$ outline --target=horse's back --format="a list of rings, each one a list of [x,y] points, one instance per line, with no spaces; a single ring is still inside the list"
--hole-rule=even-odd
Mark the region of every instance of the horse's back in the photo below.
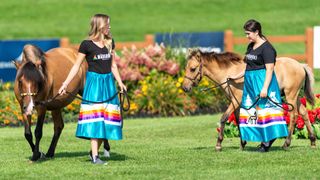
[[[76,60],[77,55],[77,51],[73,49],[69,48],[55,48],[46,52],[46,61],[48,72],[49,83],[51,83],[51,88],[52,92],[51,96],[55,96],[58,92],[59,89],[64,81],[67,77]],[[82,91],[84,86],[85,72],[86,68],[85,65],[82,65],[77,74],[73,79],[68,86],[67,91],[76,94]],[[57,106],[64,106],[70,103],[74,99],[68,94],[62,97],[60,96],[57,98],[58,102],[53,102],[48,106],[49,110],[51,105],[53,109]]]
[[[286,57],[279,57],[276,62],[275,71],[280,88],[281,89],[293,89],[301,86],[304,81],[305,77],[305,71],[303,65],[296,60]]]

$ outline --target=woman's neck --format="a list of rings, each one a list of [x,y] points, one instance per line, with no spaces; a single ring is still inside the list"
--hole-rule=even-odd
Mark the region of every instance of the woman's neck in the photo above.
[[[265,41],[266,43],[266,40],[261,38],[262,37],[257,37],[256,41],[254,43],[254,48],[256,48],[263,44]]]

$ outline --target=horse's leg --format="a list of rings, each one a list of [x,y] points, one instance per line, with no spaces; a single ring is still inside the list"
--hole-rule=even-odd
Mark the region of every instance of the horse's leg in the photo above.
[[[298,115],[297,104],[298,93],[297,92],[294,94],[290,93],[286,94],[286,98],[287,102],[293,105],[293,111],[289,112],[290,116],[289,133],[286,139],[284,145],[283,143],[283,148],[286,149],[290,146],[293,133]]]
[[[218,151],[220,151],[222,148],[221,144],[223,140],[224,132],[225,123],[227,122],[228,118],[234,109],[234,107],[232,103],[230,103],[230,104],[225,112],[222,116],[220,120],[220,131],[218,135],[217,142],[215,149]]]
[[[298,101],[299,113],[302,117],[304,120],[304,122],[307,128],[309,136],[309,138],[311,142],[311,147],[314,148],[316,147],[316,138],[314,134],[313,129],[310,122],[307,111],[306,107],[302,104],[300,103],[302,102]]]
[[[110,151],[110,146],[108,140],[104,140],[104,149],[107,149],[105,150]]]
[[[23,114],[24,124],[25,131],[24,135],[29,144],[31,148],[32,152],[34,152],[35,146],[33,142],[33,138],[31,128],[31,116],[26,116],[28,115]]]
[[[246,144],[247,144],[247,142],[242,140],[241,137],[241,135],[239,123],[240,121],[239,122],[240,111],[240,107],[239,107],[234,111],[236,120],[239,133],[240,141],[240,149],[243,150],[244,149]]]
[[[53,157],[55,153],[55,149],[57,144],[62,131],[64,127],[64,124],[61,113],[61,109],[57,109],[52,111],[52,116],[54,124],[54,134],[49,148],[46,154],[46,157]]]
[[[108,140],[104,140],[104,156],[106,157],[110,157],[110,146]]]
[[[35,132],[35,137],[36,139],[35,146],[31,160],[34,161],[39,160],[37,159],[41,158],[42,153],[39,151],[40,141],[42,137],[43,125],[44,120],[45,116],[46,110],[45,108],[39,108],[38,110],[37,108],[38,117]]]

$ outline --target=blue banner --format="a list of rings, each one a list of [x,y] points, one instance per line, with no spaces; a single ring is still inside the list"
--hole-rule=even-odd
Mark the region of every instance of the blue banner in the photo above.
[[[217,52],[223,52],[224,50],[224,32],[201,32],[191,33],[183,32],[181,33],[157,33],[155,36],[155,40],[158,44],[162,43],[166,46],[168,46],[174,48],[189,48],[196,47],[210,51],[213,50]]]
[[[50,39],[48,40],[6,40],[0,41],[0,81],[6,82],[9,81],[14,81],[16,74],[16,69],[14,65],[11,61],[14,60],[21,59],[21,56],[24,45],[28,44],[32,44],[37,46],[44,51],[60,46],[60,39]]]

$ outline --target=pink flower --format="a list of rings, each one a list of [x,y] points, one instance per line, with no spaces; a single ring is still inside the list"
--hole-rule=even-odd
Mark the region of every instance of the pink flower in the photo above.
[[[145,50],[146,54],[151,57],[159,57],[163,55],[164,55],[165,51],[164,51],[163,47],[162,47],[157,44],[153,45],[155,46],[149,45]]]
[[[174,75],[178,74],[179,70],[180,69],[178,64],[176,63],[171,63],[171,64],[167,69],[167,73],[168,73],[172,75]]]

